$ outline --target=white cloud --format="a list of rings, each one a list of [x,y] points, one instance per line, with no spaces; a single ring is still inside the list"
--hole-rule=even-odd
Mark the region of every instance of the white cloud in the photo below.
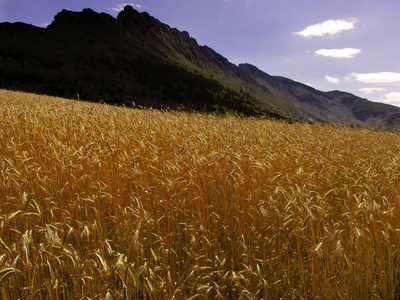
[[[338,20],[329,20],[322,23],[311,25],[307,27],[303,30],[299,32],[295,32],[295,34],[305,37],[318,36],[330,35],[334,35],[343,31],[350,30],[355,28],[356,19],[352,19],[346,20],[340,19]]]
[[[352,73],[351,76],[356,78],[356,80],[361,82],[368,83],[389,83],[400,82],[400,73],[390,72],[380,72],[378,73]]]
[[[326,57],[343,58],[353,58],[357,55],[361,53],[362,53],[362,49],[350,48],[345,48],[341,49],[322,49],[315,51],[315,54]]]
[[[399,106],[400,106],[400,92],[392,92],[385,95],[386,98],[382,100],[378,100],[385,103],[394,105]]]
[[[330,75],[325,75],[326,80],[332,83],[339,83],[340,81],[338,78],[329,76]]]
[[[113,11],[119,12],[123,10],[125,6],[129,5],[135,8],[141,8],[141,5],[140,4],[128,3],[119,3],[121,4],[116,4],[116,6],[112,8],[109,9]]]
[[[363,92],[368,94],[372,94],[372,93],[385,91],[388,89],[382,88],[362,88],[357,91]]]

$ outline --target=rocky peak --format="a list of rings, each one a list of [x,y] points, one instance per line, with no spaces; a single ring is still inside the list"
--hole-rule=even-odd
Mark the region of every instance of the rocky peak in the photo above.
[[[89,8],[85,8],[82,12],[78,12],[70,11],[64,9],[56,15],[55,14],[54,21],[48,27],[57,27],[70,24],[83,23],[94,23],[103,22],[114,23],[115,19],[112,16],[105,13],[98,13]]]
[[[198,46],[197,41],[189,35],[188,31],[180,31],[176,28],[172,28],[166,24],[162,23],[157,19],[151,16],[146,12],[141,13],[135,10],[132,6],[128,5],[117,15],[117,20],[120,25],[130,30],[139,30],[142,32],[153,33],[159,36],[166,34],[171,36],[175,39],[182,41],[192,46]]]
[[[147,29],[156,27],[160,27],[162,23],[156,19],[152,17],[146,12],[141,13],[136,10],[131,6],[130,5],[126,5],[122,11],[118,14],[117,19],[120,24],[125,27],[130,29],[135,28]]]

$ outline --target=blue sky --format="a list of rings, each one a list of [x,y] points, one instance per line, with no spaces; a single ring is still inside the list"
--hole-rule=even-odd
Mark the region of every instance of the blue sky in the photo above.
[[[79,11],[87,7],[99,12],[105,12],[114,16],[127,4],[134,6],[138,11],[146,11],[164,23],[182,30],[188,31],[200,44],[209,46],[235,64],[250,63],[269,74],[283,76],[312,86],[322,91],[339,90],[346,91],[373,101],[383,102],[400,106],[400,20],[398,16],[400,9],[400,0],[232,0],[131,0],[124,1],[104,0],[0,0],[0,22],[14,22],[19,21],[43,27],[52,21],[54,15],[63,9]]]

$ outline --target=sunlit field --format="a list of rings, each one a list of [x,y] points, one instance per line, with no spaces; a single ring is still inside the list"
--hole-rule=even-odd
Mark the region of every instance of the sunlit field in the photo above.
[[[204,114],[123,108],[2,90],[0,96],[0,299],[395,299],[400,297],[400,134],[322,125],[296,124],[260,119],[228,117],[224,118]]]

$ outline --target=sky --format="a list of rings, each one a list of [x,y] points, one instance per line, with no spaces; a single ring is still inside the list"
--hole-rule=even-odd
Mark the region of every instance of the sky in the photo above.
[[[0,22],[20,22],[29,23],[36,26],[45,27],[52,22],[54,15],[64,9],[80,11],[84,8],[90,8],[98,12],[104,12],[116,17],[119,11],[126,5],[130,5],[141,12],[145,11],[162,22],[183,31],[187,31],[201,45],[207,45],[235,64],[244,63],[252,64],[270,75],[283,76],[308,85],[322,91],[341,90],[374,101],[400,106],[400,33],[400,0],[160,0],[0,0]]]

